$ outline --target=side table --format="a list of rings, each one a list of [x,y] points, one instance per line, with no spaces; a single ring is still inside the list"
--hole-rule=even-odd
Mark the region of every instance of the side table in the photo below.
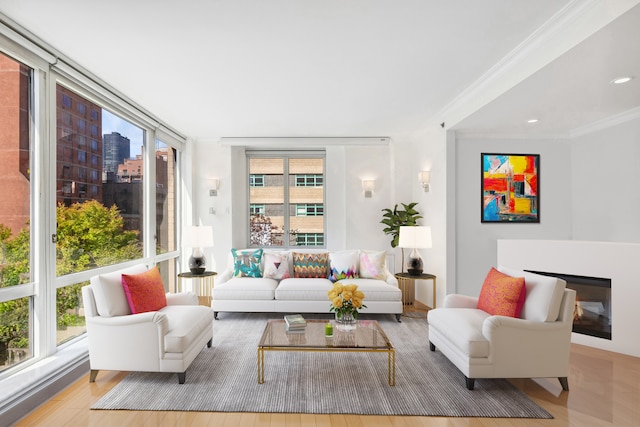
[[[403,308],[414,303],[415,299],[415,280],[432,280],[433,286],[432,285],[433,293],[433,308],[436,308],[436,275],[424,273],[419,275],[412,275],[408,273],[396,273],[395,276],[398,280],[402,292],[403,300]]]
[[[190,272],[178,273],[177,292],[183,291],[182,283],[182,279],[193,279],[198,280],[198,292],[197,292],[200,305],[211,306],[211,301],[212,289],[214,285],[214,278],[217,274],[217,272],[209,271],[205,271],[204,273],[196,274]]]

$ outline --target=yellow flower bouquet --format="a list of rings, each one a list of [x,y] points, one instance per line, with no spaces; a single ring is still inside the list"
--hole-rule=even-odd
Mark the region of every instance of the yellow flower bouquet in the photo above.
[[[345,323],[353,323],[357,318],[359,309],[367,307],[362,303],[365,297],[364,293],[358,290],[358,286],[354,284],[350,284],[344,285],[338,282],[334,284],[333,288],[328,293],[328,297],[331,302],[330,311],[335,312],[337,321]]]

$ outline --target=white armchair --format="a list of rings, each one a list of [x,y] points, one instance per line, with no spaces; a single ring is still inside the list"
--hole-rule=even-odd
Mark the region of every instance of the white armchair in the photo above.
[[[126,269],[92,277],[89,285],[82,288],[85,310],[91,372],[89,381],[94,383],[99,370],[166,372],[177,373],[180,385],[185,382],[186,370],[205,345],[211,348],[213,333],[213,312],[211,308],[198,305],[197,295],[191,293],[167,294],[167,306],[157,311],[131,314],[122,285],[122,274],[137,274],[147,271],[146,265],[137,265]]]
[[[478,298],[453,294],[446,296],[443,307],[428,312],[430,350],[438,349],[465,375],[467,388],[473,390],[476,378],[529,378],[558,377],[564,391],[568,389],[569,358],[573,315],[576,295],[575,291],[567,288],[564,280],[511,269],[502,266],[497,269],[511,277],[525,277],[526,297],[520,318],[490,315],[476,307]]]

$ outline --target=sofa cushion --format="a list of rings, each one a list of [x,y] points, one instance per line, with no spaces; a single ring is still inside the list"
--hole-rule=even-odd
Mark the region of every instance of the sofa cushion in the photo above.
[[[327,301],[327,311],[329,308],[329,301],[327,297],[327,292],[332,288],[332,282],[326,278],[306,278],[304,279],[290,278],[281,281],[275,291],[275,298],[278,300],[300,300]]]
[[[263,254],[263,248],[253,250],[244,250],[240,251],[235,249],[230,249],[234,258],[234,270],[233,277],[263,277],[260,268],[261,259]]]
[[[478,299],[477,308],[493,315],[499,315],[519,318],[524,304],[526,293],[525,281],[523,277],[512,277],[499,271],[492,267],[488,273],[485,279]]]
[[[164,351],[171,353],[182,353],[188,349],[206,329],[212,329],[213,313],[210,307],[200,306],[189,306],[180,305],[176,306],[168,306],[159,311],[166,315],[168,323],[168,331],[164,339]]]
[[[358,277],[358,268],[359,260],[358,251],[340,251],[338,252],[332,252],[329,254],[330,268],[329,280],[332,282],[336,282],[343,279],[356,278]]]
[[[561,279],[522,271],[499,265],[498,270],[511,276],[515,276],[524,277],[526,289],[526,299],[522,309],[521,318],[528,320],[543,322],[549,322],[556,321],[558,318],[564,290],[566,286],[566,282]]]
[[[386,280],[386,251],[362,251],[359,256],[359,273],[360,277],[373,279]]]
[[[294,270],[294,278],[328,278],[328,260],[329,254],[328,252],[318,253],[307,253],[293,252],[292,254]]]
[[[96,307],[99,315],[105,317],[112,317],[132,314],[122,283],[122,274],[137,274],[147,271],[147,266],[143,264],[138,264],[128,268],[114,272],[102,274],[94,276],[90,279],[95,299]]]
[[[212,295],[213,299],[224,300],[273,300],[275,296],[275,290],[278,285],[278,281],[274,279],[264,278],[246,278],[233,278],[226,282],[221,284],[216,284],[213,289]]]
[[[434,328],[443,336],[449,340],[462,352],[469,357],[488,357],[490,349],[489,343],[482,333],[483,321],[491,315],[480,309],[458,308],[440,309],[430,310],[428,314],[428,322],[430,328]]]
[[[159,310],[167,305],[167,303],[164,286],[160,273],[157,267],[153,268],[145,272],[137,274],[122,274],[122,284],[132,314],[134,314]]]
[[[391,285],[383,281],[375,279],[368,279],[358,278],[356,279],[349,279],[340,281],[343,285],[354,284],[358,286],[358,290],[363,292],[365,295],[364,301],[365,305],[369,301],[402,301],[402,291],[396,286]]]
[[[276,279],[278,280],[288,278],[290,277],[289,266],[289,262],[288,260],[289,256],[287,252],[265,252],[263,255],[263,277],[266,278]]]

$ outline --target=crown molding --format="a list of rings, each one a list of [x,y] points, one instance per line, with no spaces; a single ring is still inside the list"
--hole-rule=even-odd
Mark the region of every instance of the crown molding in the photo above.
[[[640,106],[595,122],[572,130],[569,133],[571,138],[579,137],[612,127],[626,122],[640,118]]]

